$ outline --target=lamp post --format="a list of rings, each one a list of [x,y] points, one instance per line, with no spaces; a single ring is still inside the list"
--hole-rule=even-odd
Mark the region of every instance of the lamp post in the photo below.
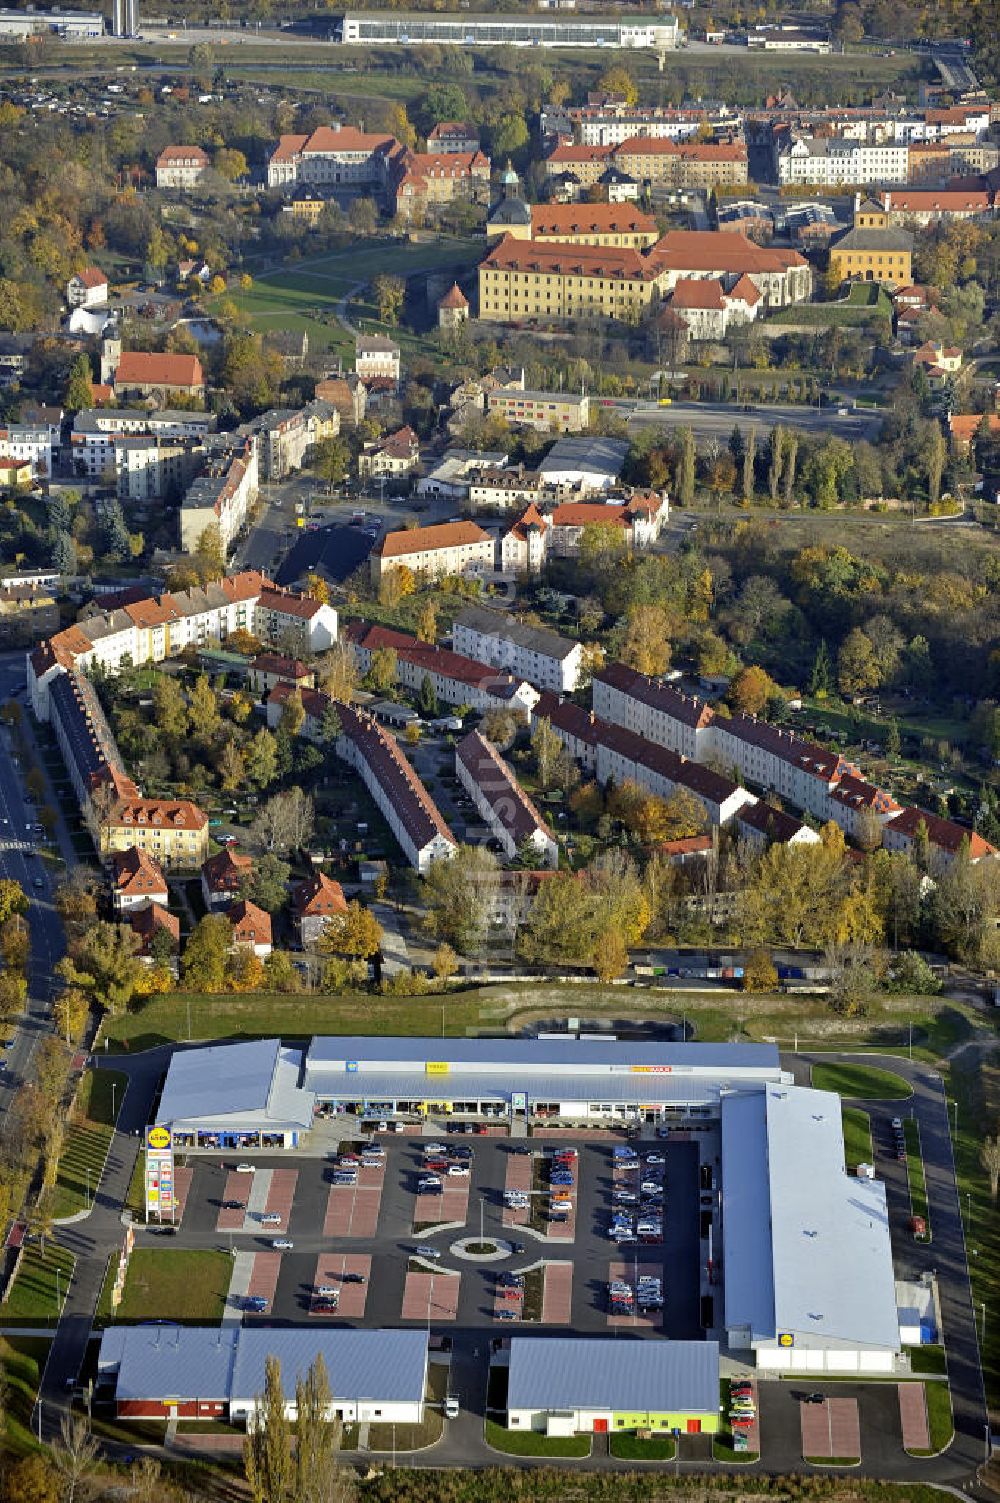
[[[117,1118],[116,1109],[116,1096],[117,1084],[116,1080],[112,1080],[111,1084],[112,1098],[112,1127],[116,1125]]]

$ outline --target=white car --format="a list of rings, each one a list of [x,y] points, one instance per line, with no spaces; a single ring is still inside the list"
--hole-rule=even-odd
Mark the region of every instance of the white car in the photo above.
[[[276,1226],[281,1224],[282,1216],[277,1213],[267,1213],[261,1216],[261,1224],[265,1226]]]
[[[334,1286],[324,1284],[316,1286],[315,1291],[316,1295],[323,1297],[334,1297],[339,1295],[339,1289]]]
[[[252,1163],[245,1162],[235,1165],[235,1172],[243,1174],[248,1173],[255,1173],[257,1167]]]
[[[469,1177],[469,1168],[467,1164],[463,1163],[451,1163],[447,1171],[448,1177]]]
[[[294,1242],[286,1238],[277,1238],[272,1240],[272,1247],[281,1250],[293,1250]]]
[[[460,1409],[459,1401],[457,1397],[448,1395],[445,1400],[444,1413],[446,1418],[451,1419],[458,1417]]]
[[[440,1260],[442,1256],[441,1250],[429,1244],[419,1244],[414,1246],[413,1251],[414,1255],[427,1259],[436,1260]]]
[[[434,1157],[440,1155],[444,1155],[448,1152],[446,1145],[437,1143],[423,1145],[423,1152],[425,1157]]]

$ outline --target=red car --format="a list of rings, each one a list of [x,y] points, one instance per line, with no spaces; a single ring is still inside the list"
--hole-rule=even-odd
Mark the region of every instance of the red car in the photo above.
[[[441,1158],[432,1158],[425,1161],[424,1168],[429,1171],[446,1172],[449,1166],[448,1160]]]

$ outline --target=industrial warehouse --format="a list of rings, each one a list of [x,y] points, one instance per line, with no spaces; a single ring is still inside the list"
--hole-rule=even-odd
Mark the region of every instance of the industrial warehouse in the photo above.
[[[277,1039],[177,1051],[168,1071],[156,1120],[177,1148],[309,1149],[311,1124],[318,1118],[343,1118],[344,1135],[404,1124],[413,1133],[481,1129],[517,1138],[550,1130],[643,1128],[664,1140],[664,1151],[691,1152],[711,1193],[713,1220],[700,1256],[703,1287],[712,1308],[702,1327],[738,1359],[768,1370],[881,1375],[895,1371],[901,1348],[885,1187],[846,1172],[840,1100],[835,1094],[794,1085],[773,1045],[672,1044],[566,1037],[451,1039],[317,1036],[305,1051],[286,1047]],[[627,1396],[613,1404],[582,1389],[555,1407],[628,1413],[642,1407]],[[698,1196],[671,1204],[672,1214],[698,1221]],[[544,1407],[529,1395],[517,1409],[534,1428]],[[645,1408],[665,1415],[693,1408],[651,1398]]]

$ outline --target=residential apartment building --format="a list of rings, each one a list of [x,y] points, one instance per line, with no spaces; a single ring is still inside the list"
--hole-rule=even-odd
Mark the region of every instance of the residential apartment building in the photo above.
[[[706,190],[720,186],[738,186],[748,182],[747,146],[742,142],[722,143],[678,142],[670,139],[634,137],[624,141],[612,151],[613,166],[644,185],[680,187]]]
[[[6,648],[33,645],[42,637],[58,629],[60,617],[58,598],[58,575],[52,584],[35,579],[6,576],[0,580],[0,641]]]
[[[198,146],[169,145],[158,156],[155,165],[156,186],[160,189],[189,188],[196,185],[210,166],[210,160],[206,152]]]
[[[501,387],[487,392],[486,400],[488,413],[498,415],[513,427],[526,427],[545,432],[580,432],[588,427],[590,415],[590,399],[586,393],[577,394],[558,391],[532,391],[517,387]]]
[[[196,355],[150,353],[138,351],[127,351],[120,354],[113,375],[113,382],[116,396],[120,398],[135,396],[160,398],[172,395],[184,395],[198,398],[204,396],[205,385],[203,367]]]
[[[487,468],[470,471],[467,477],[466,498],[471,509],[475,511],[506,512],[512,510],[523,510],[524,506],[539,501],[543,490],[542,478],[537,471],[525,471],[522,465],[512,469]]]
[[[530,205],[530,223],[523,236],[512,230],[516,238],[528,238],[532,240],[644,250],[657,241],[660,233],[655,217],[629,205],[606,203],[561,205],[550,203]]]
[[[745,715],[720,716],[706,703],[615,662],[594,676],[593,714],[646,741],[693,760],[731,767],[748,785],[778,796],[783,802],[823,823],[831,820],[854,839],[874,823],[881,828],[883,845],[890,850],[908,850],[918,827],[923,823],[931,851],[948,861],[966,838],[976,859],[996,853],[982,838],[948,820],[939,820],[918,810],[901,809],[891,795],[866,781],[857,766],[840,755],[789,731]],[[784,825],[779,838],[791,839],[795,831]],[[532,714],[545,713],[543,700]],[[773,823],[774,810],[765,817]]]
[[[170,913],[164,905],[152,901],[131,909],[127,916],[128,925],[139,942],[137,956],[149,964],[157,953],[161,953],[159,944],[154,945],[161,935],[165,936],[170,954],[176,955],[180,946],[180,921],[178,916]]]
[[[0,427],[0,461],[30,466],[32,478],[47,479],[52,476],[54,444],[50,427],[46,424],[13,424]]]
[[[550,182],[569,176],[581,188],[594,187],[599,183],[603,175],[612,165],[613,147],[605,145],[581,144],[560,139],[545,159],[545,173]]]
[[[280,682],[290,683],[294,688],[314,687],[315,677],[314,671],[299,659],[272,652],[264,652],[256,655],[250,663],[247,675],[247,681],[255,693],[264,694]]]
[[[502,669],[526,679],[538,689],[548,689],[558,693],[571,693],[579,686],[584,650],[580,642],[563,636],[550,629],[521,623],[507,612],[479,606],[469,606],[460,611],[453,621],[452,644],[455,652]]]
[[[39,720],[48,720],[50,686],[71,671],[87,671],[96,665],[109,674],[117,674],[125,663],[140,666],[176,657],[186,648],[224,645],[229,636],[241,629],[271,642],[287,638],[293,652],[301,656],[327,650],[337,638],[337,614],[334,608],[306,595],[276,588],[259,572],[245,571],[199,587],[125,603],[104,611],[96,603],[78,621],[39,644],[28,659],[28,682],[33,712]]]
[[[182,494],[206,461],[207,453],[204,447],[192,440],[168,439],[157,436],[130,436],[114,435],[111,445],[111,458],[114,468],[116,492],[119,499],[139,502],[163,498],[176,499]]]
[[[348,187],[382,187],[386,180],[390,159],[402,149],[394,136],[383,133],[369,133],[338,123],[319,127],[308,135],[282,135],[268,162],[267,181],[269,188],[294,183]]]
[[[74,472],[82,478],[104,479],[116,472],[115,443],[121,437],[152,437],[163,442],[187,441],[193,444],[202,443],[217,429],[217,419],[213,414],[170,410],[149,411],[124,408],[82,409],[76,416],[70,438],[70,452]]]
[[[364,381],[376,378],[398,383],[400,376],[400,347],[392,340],[380,335],[357,335],[355,342],[355,374]]]
[[[370,566],[373,583],[377,586],[383,574],[394,568],[405,566],[418,573],[437,578],[447,575],[481,577],[493,570],[495,550],[492,537],[473,522],[461,521],[387,533],[371,555]]]
[[[367,407],[367,390],[362,380],[354,372],[344,376],[328,376],[316,383],[316,398],[331,406],[337,412],[340,428],[353,429],[364,419]]]
[[[567,113],[575,137],[581,144],[615,146],[635,137],[660,138],[682,141],[697,135],[706,125],[721,125],[727,128],[739,128],[739,117],[729,115],[725,107],[711,115],[706,109],[635,106],[609,100],[601,103],[570,108]]]
[[[347,913],[347,903],[340,883],[317,871],[305,879],[295,884],[292,891],[292,914],[302,949],[311,949],[318,943],[329,925]]]
[[[891,142],[879,143],[845,138],[797,136],[780,148],[777,155],[777,172],[779,185],[812,185],[828,187],[863,186],[867,184],[906,184],[909,179],[909,148],[907,144]]]
[[[889,851],[911,853],[925,842],[927,847],[942,864],[948,866],[965,846],[970,862],[976,863],[985,858],[997,856],[996,849],[974,831],[916,808],[905,808],[883,825],[882,838],[884,847]]]
[[[549,515],[550,532],[547,546],[553,556],[574,556],[578,554],[585,529],[589,527],[608,527],[622,530],[625,546],[629,551],[647,548],[658,538],[669,516],[669,503],[666,495],[651,491],[635,492],[627,501],[585,502],[569,502],[558,505]]]
[[[602,784],[632,782],[665,799],[679,786],[694,794],[705,807],[707,821],[715,826],[728,823],[745,804],[754,802],[754,796],[729,778],[600,718],[570,701],[545,692],[532,710],[532,725],[546,719],[571,755]]]
[[[455,767],[457,777],[508,860],[514,860],[530,852],[533,861],[553,869],[558,866],[559,850],[554,834],[495,747],[477,731],[472,731],[456,744]]]
[[[345,13],[340,26],[339,39],[346,45],[374,46],[436,44],[468,47],[591,48],[622,50],[652,49],[662,51],[673,49],[679,44],[680,28],[677,18],[666,13],[653,19],[623,19],[612,17],[546,19],[525,13],[477,15],[472,13],[448,16],[424,12],[380,11]]]
[[[500,542],[501,571],[508,576],[532,575],[539,573],[544,566],[547,557],[548,541],[551,525],[549,520],[532,502],[508,531],[502,535]]]
[[[423,642],[402,632],[358,622],[350,625],[343,634],[350,643],[355,662],[361,675],[369,672],[376,651],[394,653],[394,676],[397,684],[415,694],[420,693],[427,678],[439,702],[453,706],[467,705],[476,710],[505,709],[525,716],[538,698],[538,691],[523,676],[502,671],[457,652]]]
[[[271,482],[278,482],[301,468],[312,446],[315,442],[307,413],[304,409],[271,409],[252,421],[241,432],[252,433],[255,437],[261,478]]]
[[[236,450],[215,457],[205,471],[189,487],[182,500],[179,516],[181,549],[189,554],[195,552],[207,528],[217,526],[224,557],[228,555],[248,515],[259,489],[258,447],[254,439],[248,436]]]
[[[107,275],[95,266],[89,266],[69,278],[66,289],[66,300],[70,308],[82,307],[86,308],[105,307],[107,303],[109,286]]]
[[[417,467],[420,457],[420,445],[418,437],[411,427],[406,426],[380,440],[366,444],[358,458],[359,475],[374,477],[400,478],[411,474]]]
[[[508,236],[491,249],[479,266],[479,315],[480,321],[506,323],[527,319],[568,321],[588,318],[637,320],[659,297],[667,282],[655,259],[655,247],[645,255],[637,250],[518,241]]]

